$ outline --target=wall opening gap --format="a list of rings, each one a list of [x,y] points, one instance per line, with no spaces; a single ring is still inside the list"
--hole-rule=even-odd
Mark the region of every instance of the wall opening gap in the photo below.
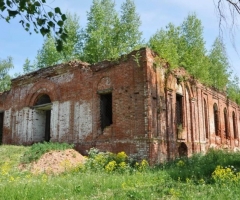
[[[215,135],[219,136],[217,135],[219,135],[218,131],[219,123],[218,108],[216,102],[213,107],[214,117],[214,121]]]
[[[51,138],[50,134],[51,126],[51,109],[52,105],[50,97],[46,94],[43,94],[37,99],[33,107],[35,110],[35,124],[34,124],[36,131],[36,138],[39,142],[44,141],[49,142]]]
[[[207,104],[205,98],[204,100],[204,115],[205,129],[205,135],[208,140],[209,135],[208,137],[209,134],[208,133],[208,121],[207,108]]]
[[[225,136],[227,139],[229,135],[228,130],[228,119],[227,110],[228,109],[224,108],[224,118],[225,132]]]
[[[233,128],[234,135],[234,139],[237,139],[238,137],[237,128],[236,127],[236,123],[235,112],[232,112]]]
[[[182,101],[183,103],[182,99],[183,99],[182,95],[176,94],[176,121],[177,129],[182,129],[183,127],[183,108]]]
[[[112,123],[112,93],[109,93],[105,94],[100,94],[100,114],[101,124],[101,128],[103,131],[106,127],[111,125]]]

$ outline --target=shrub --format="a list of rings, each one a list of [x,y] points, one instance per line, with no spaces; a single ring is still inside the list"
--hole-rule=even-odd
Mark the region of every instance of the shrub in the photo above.
[[[236,173],[236,168],[235,170],[234,166],[230,166],[224,167],[218,165],[212,174],[212,177],[215,182],[220,183],[228,183],[235,182],[240,180],[240,172]]]
[[[88,152],[88,158],[85,164],[85,166],[88,170],[95,171],[104,171],[110,173],[116,171],[120,173],[133,172],[135,169],[142,172],[146,170],[147,169],[149,165],[147,161],[143,160],[139,163],[141,164],[134,162],[137,164],[133,165],[130,165],[132,161],[129,158],[125,152],[120,152],[116,154],[109,152],[101,152],[97,149],[95,148],[91,148]]]

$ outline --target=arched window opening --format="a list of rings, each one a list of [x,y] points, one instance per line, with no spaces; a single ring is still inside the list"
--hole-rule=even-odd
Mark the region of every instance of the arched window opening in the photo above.
[[[219,123],[218,108],[216,102],[213,107],[214,117],[214,123],[215,133],[218,137],[219,134],[218,131]]]
[[[208,131],[208,124],[207,109],[207,104],[205,98],[204,101],[204,114],[205,128],[205,133],[207,139],[209,137],[208,134],[209,136]]]
[[[34,105],[35,106],[46,104],[51,103],[51,99],[50,98],[47,94],[44,94],[39,97],[38,98]]]
[[[238,137],[238,135],[236,127],[236,122],[235,113],[233,110],[232,114],[233,126],[234,139],[237,139]]]
[[[182,142],[179,147],[178,149],[179,155],[179,157],[187,157],[188,155],[188,148],[186,144]]]
[[[225,137],[228,138],[229,137],[228,128],[228,121],[227,110],[228,109],[224,108],[224,118],[225,132]]]

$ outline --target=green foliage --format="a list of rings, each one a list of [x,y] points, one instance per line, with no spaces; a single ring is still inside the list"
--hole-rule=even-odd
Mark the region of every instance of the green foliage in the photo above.
[[[200,154],[196,154],[189,158],[185,158],[177,159],[172,162],[166,164],[162,166],[169,174],[174,180],[179,180],[186,181],[187,179],[191,179],[197,183],[201,180],[205,180],[203,181],[210,184],[213,180],[212,177],[212,173],[216,170],[217,166],[221,166],[225,167],[230,166],[234,166],[237,171],[240,171],[240,153],[229,152],[221,150],[210,150],[204,155]]]
[[[230,64],[229,66],[228,60],[223,42],[218,38],[217,38],[212,46],[212,50],[211,48],[208,58],[209,56],[209,72],[211,76],[210,83],[210,85],[214,87],[219,90],[226,90],[226,87],[229,81],[230,75],[231,75],[229,70],[230,68]]]
[[[21,160],[22,163],[30,163],[30,162],[38,160],[42,155],[52,150],[62,150],[74,148],[72,147],[75,145],[71,145],[66,143],[57,143],[49,142],[46,142],[42,143],[37,143],[33,144],[30,148],[23,156]]]
[[[87,14],[88,23],[85,29],[80,29],[79,18],[77,15],[72,15],[68,13],[64,16],[64,20],[57,23],[66,30],[68,37],[64,39],[66,42],[62,48],[61,52],[58,52],[55,48],[55,35],[49,32],[43,43],[42,47],[37,54],[35,63],[33,68],[27,60],[24,66],[24,72],[29,72],[29,69],[42,68],[69,61],[75,59],[80,59],[90,63],[94,63],[108,59],[116,59],[121,55],[129,52],[140,46],[143,42],[141,38],[142,34],[139,30],[141,24],[139,15],[136,13],[136,9],[133,0],[126,0],[126,2],[122,4],[121,11],[121,15],[118,14],[115,9],[115,3],[111,0],[94,0],[89,12]]]
[[[239,105],[240,105],[240,87],[239,78],[236,76],[235,76],[231,79],[230,80],[227,86],[227,93],[229,98],[234,101]]]
[[[166,168],[153,167],[143,173],[138,171],[131,173],[112,171],[111,173],[102,173],[106,170],[96,171],[74,171],[57,175],[50,175],[44,174],[38,175],[34,175],[27,171],[20,171],[18,166],[20,157],[24,152],[28,151],[30,147],[1,145],[0,148],[0,179],[1,183],[0,192],[0,199],[57,199],[86,199],[238,199],[240,195],[240,182],[238,174],[239,168],[239,152],[235,153],[231,153],[223,151],[212,151],[203,156],[198,155],[191,161],[194,162],[189,164],[191,158],[184,160],[180,159],[163,166]],[[201,170],[202,167],[207,169],[209,165],[209,174],[207,177],[212,181],[201,179],[197,180],[193,178],[180,179],[183,170],[190,168],[192,170]],[[173,170],[175,170],[175,174],[179,173],[180,177],[175,179],[171,178]],[[122,153],[119,161],[125,158],[125,154]],[[97,150],[92,152],[93,156],[99,154]]]
[[[83,52],[84,52],[83,59],[84,60],[90,63],[95,63],[107,59],[112,58],[117,56],[117,52],[115,46],[113,46],[113,42],[115,37],[115,29],[116,25],[119,21],[117,14],[114,8],[116,4],[111,0],[94,0],[89,12],[87,13],[87,17],[88,23],[85,32],[85,38]]]
[[[55,41],[54,37],[50,34],[48,34],[43,43],[42,48],[38,51],[36,59],[36,68],[42,68],[50,66],[64,62],[67,62],[71,60],[76,59],[79,57],[80,48],[81,36],[80,32],[79,17],[75,14],[74,16],[68,13],[66,14],[67,18],[64,25],[64,27],[68,33],[68,37],[64,46],[63,47],[61,52],[58,52],[55,47]]]
[[[31,61],[28,59],[26,59],[24,64],[23,67],[23,72],[24,74],[29,73],[37,69],[35,67],[32,63],[31,65]]]
[[[144,160],[143,160],[139,163],[133,160],[127,156],[125,152],[120,152],[116,154],[109,152],[99,152],[99,150],[95,148],[91,148],[88,153],[88,158],[86,162],[84,167],[82,166],[81,165],[80,170],[84,171],[88,170],[96,172],[99,171],[104,171],[108,173],[118,172],[120,173],[124,173],[136,171],[136,170],[140,172],[146,171],[149,167],[148,161]]]
[[[116,45],[118,45],[119,50],[119,56],[130,52],[137,48],[143,44],[142,37],[142,32],[139,31],[141,24],[140,16],[136,13],[136,7],[133,0],[126,0],[121,6],[120,27],[117,27],[118,35],[118,40]]]
[[[132,0],[128,0],[122,5],[121,10],[121,15],[120,19],[119,16],[115,9],[115,3],[111,0],[94,0],[89,12],[87,14],[88,23],[86,28],[83,32],[84,37],[83,46],[83,55],[82,59],[90,63],[95,63],[107,59],[116,59],[121,55],[129,52],[140,45],[141,45],[141,36],[142,34],[139,29],[141,23],[139,17],[136,13],[134,2]]]
[[[235,96],[231,99],[237,99],[236,94],[233,90],[233,84],[229,84],[231,72],[230,73],[228,60],[223,42],[218,38],[215,40],[211,49],[208,53],[205,47],[205,42],[203,36],[203,28],[200,20],[197,18],[195,14],[192,14],[187,17],[180,26],[176,27],[170,23],[166,28],[156,32],[149,40],[149,46],[155,51],[169,63],[171,68],[176,68],[180,66],[184,67],[193,77],[199,80],[203,83],[208,86],[212,86],[217,89],[221,91],[226,91],[226,86],[229,85],[229,92],[230,96]]]
[[[218,165],[212,174],[212,177],[215,182],[219,184],[225,184],[223,183],[228,184],[230,182],[238,182],[240,179],[240,172],[236,172],[236,168],[235,170],[234,166],[230,166],[224,167]]]
[[[179,62],[180,66],[184,66],[189,72],[192,75],[203,82],[207,82],[209,77],[208,63],[207,60],[206,55],[205,42],[203,36],[203,28],[201,22],[196,16],[196,14],[192,14],[187,17],[182,24],[180,28],[180,32],[181,36],[180,35],[179,55],[180,57]]]
[[[10,57],[6,58],[8,59],[0,59],[0,92],[4,92],[5,91],[10,90],[11,86],[11,78],[8,73],[10,69],[12,69],[14,67],[12,62],[12,58]]]
[[[179,31],[180,27],[176,27],[172,24],[170,23],[166,28],[166,30],[162,29],[161,30],[156,32],[150,39],[149,42],[149,46],[155,51],[162,57],[170,64],[171,68],[177,68],[179,65],[179,59],[180,59],[178,50],[179,46],[179,41],[180,43],[179,36],[180,38],[180,33]]]
[[[155,51],[169,63],[171,68],[176,68],[182,65],[191,75],[205,83],[208,83],[209,74],[208,65],[209,65],[207,56],[206,55],[205,43],[203,37],[203,28],[199,19],[197,19],[196,15],[192,14],[187,17],[183,22],[181,26],[176,27],[170,23],[166,28],[166,30],[162,29],[152,36],[149,41],[149,46]]]
[[[34,30],[37,34],[40,30],[40,32],[43,36],[50,33],[50,32],[54,33],[54,37],[56,42],[56,46],[58,51],[62,50],[63,43],[66,39],[67,35],[63,25],[66,18],[65,14],[62,13],[59,7],[52,9],[46,4],[46,0],[20,0],[22,1],[16,0],[8,0],[6,1],[0,1],[0,8],[1,12],[0,17],[8,22],[17,16],[21,17],[20,23],[21,23],[23,27],[26,31],[31,33],[31,26],[33,26]]]

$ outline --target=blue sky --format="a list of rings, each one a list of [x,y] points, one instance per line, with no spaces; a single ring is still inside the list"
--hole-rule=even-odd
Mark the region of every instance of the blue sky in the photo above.
[[[176,25],[180,25],[187,16],[189,14],[195,12],[200,20],[201,20],[204,27],[204,36],[207,49],[209,50],[213,42],[219,33],[219,21],[214,4],[214,0],[211,1],[207,0],[160,0],[150,0],[146,1],[140,0],[135,0],[137,11],[141,18],[142,24],[140,29],[143,33],[143,39],[144,37],[146,42],[158,29],[163,28],[170,22]],[[26,58],[27,58],[33,61],[43,42],[43,37],[39,34],[34,33],[31,35],[22,28],[17,19],[12,20],[9,24],[0,19],[0,58],[3,59],[9,56],[13,57],[13,60],[15,68],[11,72],[11,74],[18,72],[22,72],[22,67]],[[92,1],[74,0],[57,0],[53,1],[46,1],[52,7],[60,7],[63,12],[68,11],[72,13],[76,13],[80,18],[80,23],[81,27],[85,27],[86,23],[86,12],[89,11]],[[224,41],[226,46],[227,52],[232,69],[236,75],[240,78],[240,56],[234,48],[232,44],[232,41],[228,34],[227,29],[224,33]],[[240,37],[239,30],[236,30],[235,35],[235,45],[239,47]],[[115,0],[118,9],[124,0]],[[239,52],[240,54],[240,48],[237,47]]]

